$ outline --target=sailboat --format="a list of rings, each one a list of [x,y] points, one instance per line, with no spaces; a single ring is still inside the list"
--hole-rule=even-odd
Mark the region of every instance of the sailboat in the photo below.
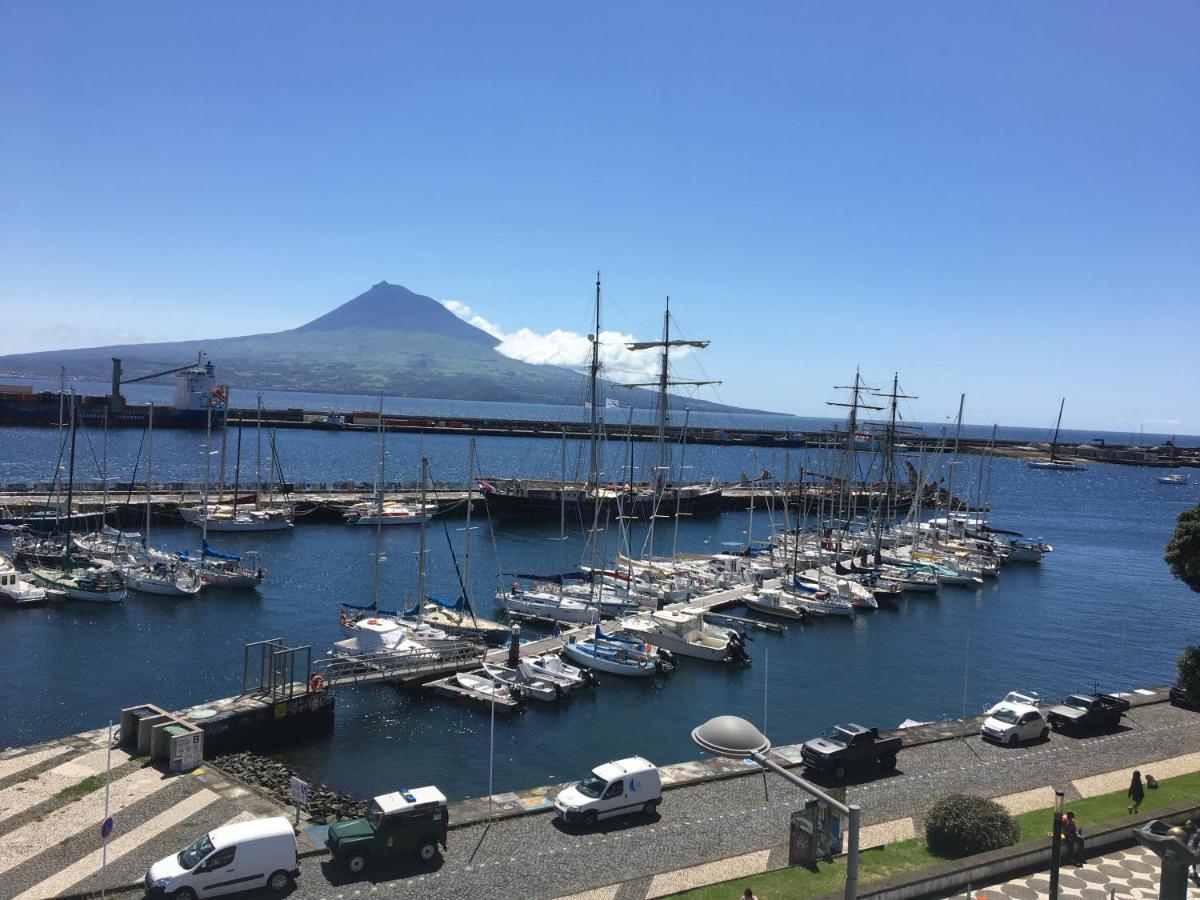
[[[1087,469],[1084,465],[1078,463],[1056,459],[1057,447],[1062,415],[1065,404],[1065,397],[1061,401],[1052,441],[1050,458],[1046,460],[1030,460],[1027,465],[1031,468],[1036,469],[1062,471],[1077,471]]]
[[[73,557],[70,551],[77,424],[74,396],[73,392],[71,396],[70,450],[64,545],[67,549],[63,557],[61,570],[47,567],[35,567],[31,571],[35,578],[45,587],[63,593],[72,598],[85,601],[106,603],[119,602],[124,598],[125,586],[120,573],[110,566],[93,566]]]
[[[152,522],[153,403],[148,404],[147,432],[147,455],[145,533],[143,540],[146,557],[144,562],[123,567],[122,572],[128,587],[139,592],[164,596],[194,596],[200,591],[202,584],[200,573],[186,562],[171,554],[156,552],[150,546]]]

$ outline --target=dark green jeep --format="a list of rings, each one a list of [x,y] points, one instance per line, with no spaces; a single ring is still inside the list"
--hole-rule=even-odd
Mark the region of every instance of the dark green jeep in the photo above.
[[[412,853],[423,861],[431,861],[440,847],[445,850],[448,822],[447,799],[436,787],[409,789],[378,796],[369,803],[367,817],[338,822],[329,827],[326,844],[333,858],[353,873],[360,873],[370,861]]]

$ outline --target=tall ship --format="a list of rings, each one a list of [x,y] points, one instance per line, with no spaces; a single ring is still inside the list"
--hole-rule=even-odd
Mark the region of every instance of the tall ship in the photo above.
[[[224,396],[219,392],[213,364],[200,353],[195,362],[167,370],[125,379],[121,359],[113,357],[111,393],[105,396],[74,396],[77,420],[80,425],[103,426],[106,421],[109,426],[127,426],[145,428],[150,413],[148,405],[127,405],[121,390],[122,385],[144,382],[169,375],[175,375],[174,395],[170,406],[154,406],[155,427],[205,427],[210,400],[214,402],[218,411],[224,409]],[[59,390],[34,391],[32,385],[0,384],[0,425],[57,425],[62,423],[68,394],[64,383]]]
[[[592,355],[589,371],[589,470],[587,482],[571,484],[538,480],[486,478],[479,480],[479,488],[485,497],[489,513],[499,517],[526,518],[567,518],[585,523],[608,516],[647,520],[685,516],[715,516],[721,512],[722,490],[716,482],[688,484],[672,480],[671,448],[667,439],[671,387],[711,385],[718,381],[673,380],[670,373],[670,352],[672,348],[707,348],[709,340],[689,340],[672,337],[669,297],[663,317],[663,331],[661,340],[626,343],[630,351],[658,350],[660,359],[658,378],[653,382],[622,384],[623,388],[656,388],[657,392],[654,458],[650,479],[640,482],[633,480],[633,439],[628,442],[628,463],[622,467],[627,477],[618,481],[600,479],[600,445],[604,429],[599,417],[601,409],[609,405],[600,398],[600,327],[601,323],[600,278],[596,282],[594,330],[590,336]]]

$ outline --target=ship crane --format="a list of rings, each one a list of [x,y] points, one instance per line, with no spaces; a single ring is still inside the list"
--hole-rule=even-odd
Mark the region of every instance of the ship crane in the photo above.
[[[137,383],[168,375],[186,371],[197,368],[207,368],[211,373],[212,367],[212,361],[204,363],[204,352],[197,352],[197,362],[146,375],[133,378],[122,378],[122,359],[112,357],[112,374],[110,404],[110,411],[119,413],[124,407],[125,401],[120,392],[120,385]]]

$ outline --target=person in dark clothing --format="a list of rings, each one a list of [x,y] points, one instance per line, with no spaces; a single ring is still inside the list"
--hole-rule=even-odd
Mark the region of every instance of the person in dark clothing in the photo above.
[[[1144,788],[1142,783],[1140,771],[1135,770],[1132,775],[1131,783],[1127,792],[1130,802],[1128,810],[1130,814],[1136,814],[1139,810],[1140,805],[1144,798]]]
[[[1062,833],[1066,843],[1066,851],[1068,860],[1077,866],[1082,866],[1084,862],[1083,853],[1083,839],[1075,820],[1075,815],[1073,811],[1067,811],[1062,821]]]

